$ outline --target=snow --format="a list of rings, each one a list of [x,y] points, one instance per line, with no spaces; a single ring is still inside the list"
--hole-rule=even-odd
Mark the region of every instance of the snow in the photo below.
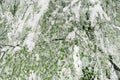
[[[11,32],[7,34],[8,39],[11,43],[12,39],[12,33]]]
[[[93,26],[94,24],[95,26],[95,22],[94,22],[97,17],[99,17],[99,14],[101,19],[107,19],[105,20],[110,21],[110,19],[105,12],[104,12],[100,3],[98,3],[92,7],[90,7],[90,12],[91,12],[90,16],[90,20]]]
[[[115,71],[113,67],[112,67],[110,72],[111,76],[110,75],[111,80],[118,80],[118,78]]]
[[[71,32],[70,31],[66,37],[66,41],[71,41],[75,39],[75,35],[77,30],[77,28],[73,28],[75,29]]]
[[[90,3],[94,4],[100,0],[89,0],[90,2]]]
[[[80,1],[78,5],[72,7],[72,10],[75,15],[75,17],[77,20],[78,22],[79,20],[80,13],[79,10],[80,12],[81,3]],[[64,12],[66,9],[67,8],[64,8]]]
[[[33,31],[31,34],[30,32],[24,42],[24,45],[26,45],[28,49],[29,52],[31,52],[35,46],[35,42],[34,41],[35,37],[35,33]]]
[[[71,6],[72,6],[77,2],[80,0],[72,0],[71,2]]]
[[[29,52],[31,52],[35,46],[35,38],[37,38],[36,35],[37,37],[37,33],[36,31],[39,26],[37,26],[39,21],[42,20],[42,17],[47,10],[49,3],[50,0],[38,0],[38,6],[40,9],[40,11],[38,13],[30,14],[33,13],[34,4],[33,6],[32,3],[33,5],[33,1],[29,0],[25,0],[26,4],[30,5],[28,7],[28,8],[26,12],[23,20],[19,19],[18,20],[17,22],[12,25],[13,29],[12,28],[11,33],[10,31],[7,35],[10,43],[13,44],[11,43],[14,39],[15,42],[18,42],[17,38],[23,33],[23,29],[25,29],[27,27],[31,28],[31,31],[29,31],[29,35],[28,33],[26,40],[25,38],[25,41],[22,42],[24,42],[23,45],[26,45],[28,49]],[[11,17],[7,16],[9,21],[11,19],[12,19]],[[15,50],[16,52],[16,50],[20,50],[21,49],[17,47]],[[24,1],[21,1],[21,5],[23,2]],[[10,15],[10,13],[6,14],[9,15]]]
[[[38,54],[35,53],[36,61],[39,61],[40,58]]]
[[[118,26],[114,26],[116,25],[112,24],[113,28],[115,28],[119,30],[120,30],[120,27]]]
[[[27,10],[24,17],[24,21],[26,21],[26,20],[30,14],[31,12],[32,14],[33,9],[33,5],[30,5]]]
[[[79,48],[76,44],[74,47],[73,57],[74,63],[73,61],[74,66],[77,76],[79,76],[79,78],[82,74],[82,61],[80,59],[79,52]]]
[[[41,78],[36,75],[37,74],[32,72],[30,75],[28,80],[41,80]]]
[[[120,29],[119,25],[115,25],[114,21],[109,24],[109,23],[116,14],[112,13],[116,10],[112,9],[110,9],[107,14],[104,10],[109,9],[103,6],[107,4],[101,3],[105,1],[103,0],[57,0],[54,2],[50,0],[16,0],[20,2],[17,12],[15,16],[13,16],[10,10],[10,8],[15,4],[14,0],[10,1],[11,0],[6,0],[2,7],[3,7],[3,12],[0,8],[1,13],[0,18],[0,25],[7,26],[7,31],[5,37],[5,39],[7,35],[7,38],[5,41],[1,41],[1,43],[3,42],[7,45],[11,45],[15,47],[6,46],[1,48],[1,57],[3,53],[2,51],[6,52],[4,57],[5,57],[4,61],[1,60],[1,64],[0,67],[2,67],[1,75],[4,79],[4,77],[9,77],[8,75],[4,75],[2,71],[8,72],[10,67],[10,70],[18,65],[24,57],[25,62],[23,61],[21,65],[21,73],[24,69],[25,71],[26,74],[23,73],[18,76],[20,76],[29,80],[41,80],[42,77],[46,76],[50,76],[51,78],[51,74],[49,74],[50,69],[49,68],[47,62],[49,63],[49,60],[53,62],[57,58],[58,60],[57,66],[53,64],[52,67],[53,69],[55,66],[55,72],[60,73],[60,79],[56,75],[52,75],[53,80],[62,80],[66,80],[66,77],[69,77],[69,80],[78,80],[82,77],[83,77],[82,68],[94,65],[94,61],[95,62],[94,71],[96,79],[97,80],[97,77],[101,77],[102,80],[107,80],[104,71],[106,69],[110,70],[110,74],[111,80],[117,80],[117,77],[113,67],[110,67],[113,65],[107,65],[107,62],[109,62],[108,57],[107,55],[111,54],[113,56],[118,57],[119,55],[119,51],[116,51],[120,48],[119,46],[119,42],[116,41],[119,39],[117,32],[118,34]],[[86,15],[85,17],[86,12],[90,12],[90,16],[91,26],[95,26],[95,30],[92,34],[96,36],[95,37],[94,41],[90,40],[88,35],[86,35],[87,31],[82,29],[82,25],[89,26],[85,24],[90,20],[86,20]],[[28,68],[24,66],[28,66],[33,65],[28,63],[31,61],[36,64],[38,65],[36,66],[34,72],[30,73],[26,73],[28,69]],[[29,53],[33,53],[32,54],[19,54],[13,55],[18,52],[16,51],[24,50],[23,47],[27,48]],[[60,37],[66,38],[66,41],[62,40],[58,41],[52,41],[51,38],[53,37]],[[101,25],[97,24],[97,18],[102,21],[100,23],[105,22]],[[61,55],[61,48],[67,50],[68,47],[68,51],[65,51],[65,55],[64,56],[63,51]],[[45,16],[46,22],[47,24],[45,26],[42,24],[45,20],[43,20],[44,16],[45,13]],[[57,24],[56,19],[58,20],[59,18],[59,22],[63,22],[65,19],[65,23],[61,24]],[[63,35],[59,33],[61,29],[60,28],[64,29]],[[119,59],[116,58],[114,61],[119,63]],[[44,62],[39,62],[43,56],[43,59],[45,55],[45,59],[41,60]],[[47,74],[43,74],[45,69],[47,69]],[[77,25],[73,24],[72,21],[76,21]],[[68,32],[71,27],[74,29],[70,32]],[[11,75],[11,78],[16,77],[16,75]],[[31,57],[29,61],[27,61],[27,57]],[[17,57],[18,58],[15,62],[13,59]],[[46,10],[51,16],[47,15]],[[107,37],[104,37],[104,34],[107,34]],[[101,67],[103,66],[107,66],[108,67],[103,68]],[[46,15],[50,19],[46,19]],[[94,59],[92,60],[88,60],[92,58],[94,57]],[[41,76],[41,78],[37,75],[37,73]],[[63,8],[62,2],[65,6]],[[113,6],[110,4],[108,4],[108,6]],[[36,74],[35,71],[35,70],[38,70]],[[78,41],[78,45],[76,42],[74,41]],[[11,60],[7,62],[7,61],[11,58]],[[4,36],[0,36],[1,38],[4,37]],[[82,52],[83,56],[80,55]],[[24,12],[26,14],[23,16]],[[110,31],[106,32],[108,31],[106,30],[112,30]],[[40,68],[40,71],[37,69]],[[49,6],[49,4],[51,5],[53,6]],[[91,32],[90,30],[88,34]],[[39,43],[39,45],[35,44]],[[104,57],[104,61],[102,60]],[[85,5],[81,4],[84,3]],[[55,55],[56,57],[54,60]],[[25,75],[28,74],[29,76]],[[58,16],[55,15],[58,14]],[[110,17],[108,15],[109,13]],[[21,80],[20,77],[19,80]],[[39,33],[40,35],[37,34]],[[117,39],[112,39],[115,38]],[[38,42],[36,41],[39,40]],[[60,46],[59,44],[60,41]],[[35,50],[33,49],[36,48]],[[51,53],[53,54],[48,54]],[[87,55],[89,54],[90,56]],[[23,56],[22,58],[20,57]],[[51,62],[50,65],[51,67]],[[75,79],[74,78],[75,75]]]
[[[70,41],[74,40],[75,36],[75,32],[73,31],[69,33],[67,37],[66,36],[67,41],[72,40]]]
[[[13,51],[14,52],[20,51],[21,49],[21,47],[17,46],[16,46]]]
[[[1,52],[4,52],[8,50],[9,48],[9,46],[5,46],[7,47],[3,47],[1,50]]]

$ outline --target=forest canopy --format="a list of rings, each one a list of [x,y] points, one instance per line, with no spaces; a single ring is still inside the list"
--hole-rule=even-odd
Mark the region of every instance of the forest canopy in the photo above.
[[[120,0],[0,0],[0,80],[119,80],[120,78],[120,62],[119,64],[120,58]]]

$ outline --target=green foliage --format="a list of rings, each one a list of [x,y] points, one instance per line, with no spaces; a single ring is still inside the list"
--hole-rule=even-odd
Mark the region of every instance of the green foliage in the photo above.
[[[94,80],[95,76],[94,69],[91,70],[87,67],[83,69],[83,78],[82,76],[81,80]]]
[[[101,0],[100,6],[98,2],[94,3],[90,3],[90,0],[51,0],[48,4],[47,9],[43,9],[46,7],[48,1],[43,0],[39,0],[45,2],[45,4],[41,4],[42,2],[38,2],[38,0],[4,0],[0,0],[0,55],[0,80],[18,80],[16,79],[27,80],[31,77],[32,73],[35,73],[37,77],[39,77],[43,80],[81,80],[94,80],[94,78],[100,78],[97,80],[104,80],[99,76],[105,76],[105,80],[110,79],[113,73],[112,72],[113,68],[112,68],[108,59],[108,54],[113,54],[118,55],[120,47],[120,40],[119,36],[120,32],[119,28],[120,18],[120,13],[119,9],[120,1],[114,0]],[[73,40],[69,39],[67,41],[67,37],[71,32],[75,32],[75,36],[71,34],[74,39]],[[119,56],[115,56],[115,60],[118,65],[120,60]],[[99,12],[97,8],[93,9],[96,4],[99,9],[103,9],[103,12]],[[78,75],[76,70],[81,70],[82,75]],[[109,21],[105,19],[105,13],[111,20]],[[82,65],[77,65],[77,69],[75,63],[78,64],[79,61],[81,61]],[[94,15],[93,24],[91,18],[91,14]],[[30,33],[35,33],[34,37],[29,36]],[[33,46],[34,47],[30,52],[28,48]],[[73,49],[77,45],[80,50]],[[74,55],[77,55],[77,60],[74,60]],[[94,13],[96,12],[96,14],[92,14],[92,8]],[[29,44],[25,44],[25,41],[29,42]],[[21,49],[15,50],[20,47]],[[27,37],[31,38],[27,40]],[[73,29],[77,29],[76,31]],[[35,43],[35,45],[31,43]],[[5,53],[3,56],[3,52]]]

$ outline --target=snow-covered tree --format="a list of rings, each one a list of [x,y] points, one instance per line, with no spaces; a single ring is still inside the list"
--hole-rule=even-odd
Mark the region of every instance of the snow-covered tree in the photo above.
[[[120,0],[0,0],[0,80],[119,80],[120,78],[120,62],[119,64],[120,58],[120,18]]]

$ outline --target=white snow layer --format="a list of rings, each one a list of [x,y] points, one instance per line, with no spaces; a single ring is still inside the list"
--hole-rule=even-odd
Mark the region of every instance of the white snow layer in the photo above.
[[[24,43],[26,44],[29,52],[31,52],[35,46],[35,41],[34,41],[36,37],[34,36],[37,36],[37,33],[34,33],[37,31],[35,30],[39,28],[37,26],[39,21],[46,11],[48,7],[49,3],[49,0],[39,0],[38,3],[38,7],[40,7],[40,12],[34,15],[35,16],[31,18],[29,22],[28,20],[28,26],[29,24],[32,28],[31,32],[32,31],[34,31],[30,33],[26,39]]]
[[[80,11],[81,3],[80,1],[79,4],[72,7],[72,11],[75,15],[75,18],[79,21],[80,12],[78,11]]]
[[[91,4],[94,4],[100,0],[89,0]]]
[[[35,37],[35,33],[29,33],[27,37],[24,42],[24,45],[28,46],[27,47],[29,52],[31,52],[35,46],[35,42],[34,41]]]
[[[29,80],[41,80],[41,78],[36,75],[37,74],[32,72],[29,77]]]
[[[107,15],[103,10],[101,6],[101,3],[99,2],[92,7],[90,7],[90,13],[91,11],[90,18],[91,23],[94,27],[95,21],[95,19],[100,16],[101,19],[107,19],[105,20],[110,21],[110,19]],[[93,1],[95,2],[97,1],[91,0],[89,1]]]
[[[73,58],[74,62],[73,62],[76,73],[78,77],[78,80],[82,74],[82,61],[80,59],[79,52],[79,48],[76,44],[74,47]]]
[[[14,29],[10,30],[12,31],[8,33],[8,38],[10,42],[10,44],[13,44],[14,46],[13,41],[16,42],[20,42],[18,41],[18,37],[22,36],[21,35],[19,35],[23,33],[23,29],[25,29],[27,27],[31,28],[31,30],[28,35],[23,44],[24,45],[26,45],[28,49],[29,52],[32,51],[35,46],[35,39],[36,41],[35,37],[36,38],[35,36],[37,36],[37,30],[39,26],[38,27],[38,23],[41,19],[41,18],[47,10],[49,3],[50,0],[36,0],[38,1],[38,5],[37,5],[39,8],[39,12],[34,12],[33,9],[34,5],[32,5],[33,3],[33,1],[28,0],[24,1],[29,5],[28,9],[26,11],[25,16],[23,20],[20,20],[22,19],[18,17],[19,20],[12,24],[12,28]],[[15,51],[20,49],[20,48],[18,49],[18,46]],[[24,2],[22,0],[20,1]],[[30,14],[33,13],[35,14]]]
[[[74,28],[74,29],[71,33],[70,31],[66,37],[66,41],[70,41],[74,40],[76,35],[75,36],[77,29],[78,28]]]

